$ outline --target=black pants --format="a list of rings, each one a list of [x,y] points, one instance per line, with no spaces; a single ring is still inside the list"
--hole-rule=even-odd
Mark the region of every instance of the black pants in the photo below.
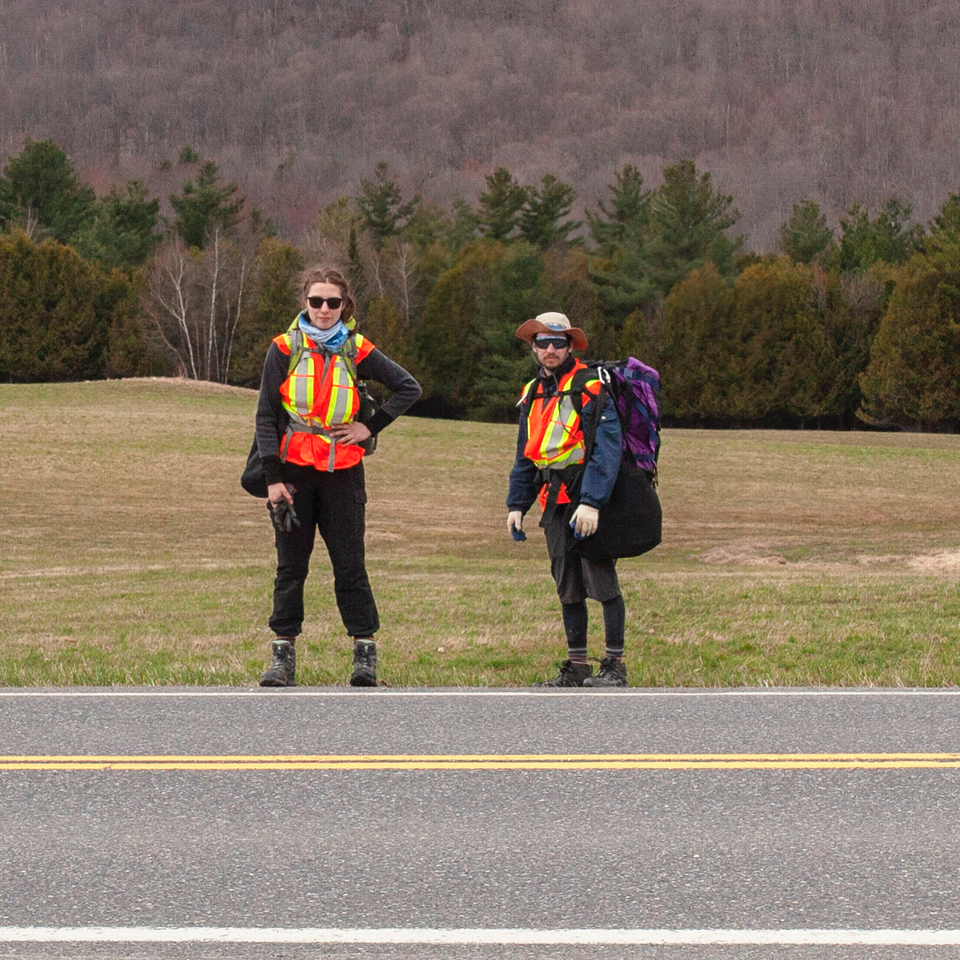
[[[372,637],[379,628],[378,612],[366,572],[364,539],[366,495],[362,462],[353,468],[326,472],[291,464],[284,464],[284,482],[294,485],[294,508],[301,525],[288,533],[275,533],[278,560],[274,591],[274,607],[268,624],[276,635],[294,637],[301,633],[304,615],[303,593],[317,530],[325,543],[333,569],[335,595],[341,618],[350,637]]]
[[[544,527],[552,572],[561,604],[579,603],[589,598],[602,603],[621,595],[621,591],[616,570],[616,560],[593,560],[566,553],[567,537],[564,518],[564,510],[562,505]]]

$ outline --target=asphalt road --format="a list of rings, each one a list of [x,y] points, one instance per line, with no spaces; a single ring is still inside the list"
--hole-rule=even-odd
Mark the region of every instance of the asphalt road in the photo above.
[[[853,958],[960,957],[960,691],[664,691],[126,690],[0,691],[0,957],[158,957],[607,958]],[[121,758],[151,758],[149,769],[122,769]],[[156,942],[157,931],[178,931],[179,943]],[[382,757],[395,768],[379,768],[362,757]],[[214,767],[240,757],[236,770]],[[555,943],[529,942],[552,933]]]

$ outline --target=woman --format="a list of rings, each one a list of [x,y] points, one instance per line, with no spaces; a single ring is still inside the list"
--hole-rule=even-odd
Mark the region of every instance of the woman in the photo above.
[[[379,627],[378,613],[365,568],[364,540],[366,496],[362,446],[417,401],[422,391],[416,380],[355,330],[355,303],[346,278],[336,269],[316,266],[302,276],[303,309],[292,328],[273,340],[265,359],[256,418],[257,445],[266,476],[269,507],[274,520],[278,562],[270,627],[277,637],[272,643],[272,662],[260,680],[260,686],[295,686],[295,643],[303,624],[303,591],[317,530],[324,541],[332,563],[336,603],[348,635],[353,638],[353,671],[350,683],[355,686],[376,686],[376,633]],[[360,422],[361,397],[357,380],[375,380],[391,390],[391,398],[365,422]]]

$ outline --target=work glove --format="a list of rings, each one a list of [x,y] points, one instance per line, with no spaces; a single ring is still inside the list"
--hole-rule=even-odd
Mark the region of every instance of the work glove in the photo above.
[[[569,525],[574,531],[575,539],[582,539],[593,535],[596,531],[598,526],[599,512],[598,508],[581,503],[574,512]]]
[[[512,511],[508,513],[507,524],[508,531],[515,541],[522,542],[527,539],[526,534],[522,529],[523,515],[522,511]]]
[[[296,514],[292,503],[288,503],[286,499],[281,499],[275,506],[269,502],[267,504],[271,519],[276,530],[280,533],[290,533],[294,526],[301,527],[300,522]]]

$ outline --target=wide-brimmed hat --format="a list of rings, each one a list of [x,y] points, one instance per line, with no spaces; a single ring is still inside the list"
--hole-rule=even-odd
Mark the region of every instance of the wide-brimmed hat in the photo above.
[[[516,336],[530,344],[537,334],[554,334],[561,333],[569,336],[574,349],[582,350],[588,347],[588,339],[580,328],[572,327],[569,320],[564,314],[555,312],[546,312],[526,321],[519,326],[516,331]]]

